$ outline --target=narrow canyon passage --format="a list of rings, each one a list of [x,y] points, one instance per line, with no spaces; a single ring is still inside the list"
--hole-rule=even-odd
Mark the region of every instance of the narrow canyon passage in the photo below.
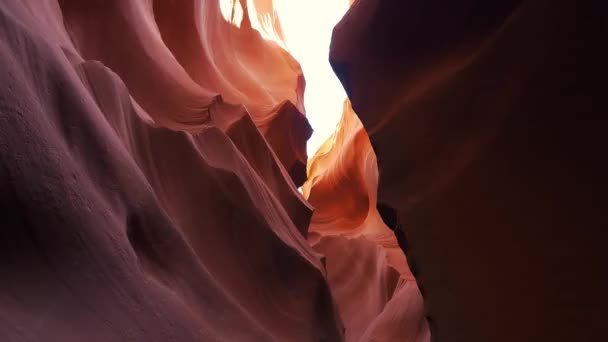
[[[0,342],[42,341],[429,342],[608,341],[607,215],[608,123],[605,89],[608,34],[605,5],[599,1],[535,0],[163,0],[1,0],[0,5]]]
[[[314,131],[307,142],[308,161],[306,181],[300,190],[314,209],[307,233],[308,242],[323,259],[331,292],[344,325],[345,341],[430,341],[430,335],[424,314],[422,298],[393,231],[386,226],[378,212],[376,199],[378,176],[376,158],[365,130],[352,108],[340,83],[329,63],[329,50],[332,30],[350,6],[349,0],[316,0],[301,2],[274,0],[272,16],[272,20],[261,20],[272,25],[261,24],[254,2],[221,1],[224,18],[239,28],[245,11],[252,19],[252,26],[262,32],[264,37],[284,47],[301,65],[306,84],[304,99],[307,119]]]
[[[0,3],[3,66],[1,155],[3,212],[10,213],[2,227],[0,283],[0,338],[9,341],[65,340],[286,341],[429,341],[429,333],[415,281],[394,236],[376,212],[377,167],[371,145],[328,61],[331,30],[348,8],[349,2],[308,2],[195,0],[173,1],[116,0],[99,2],[67,1],[24,2],[13,0]],[[314,112],[315,135],[304,114]],[[309,150],[320,150],[308,161],[306,143]]]

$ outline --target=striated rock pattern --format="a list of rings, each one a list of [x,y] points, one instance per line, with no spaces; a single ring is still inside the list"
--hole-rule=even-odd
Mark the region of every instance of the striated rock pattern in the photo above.
[[[345,341],[430,341],[429,329],[424,315],[422,298],[393,232],[384,223],[377,208],[376,197],[378,181],[378,173],[376,159],[367,134],[348,101],[345,102],[342,118],[333,136],[329,138],[310,161],[308,172],[309,179],[303,187],[304,194],[315,208],[311,221],[309,240],[315,249],[324,255],[331,290],[335,298],[346,329]]]
[[[608,226],[606,212],[608,136],[608,110],[604,96],[608,61],[606,6],[598,1],[467,0],[458,2],[440,1],[358,0],[334,30],[330,59],[371,139],[379,164],[378,206],[387,224],[394,228],[421,290],[434,341],[600,341],[608,338],[605,328],[608,280],[606,273]],[[365,207],[364,192],[352,195],[345,204]],[[338,216],[335,208],[318,217],[325,221]],[[314,204],[314,186],[310,198]]]
[[[310,247],[306,238],[312,209],[295,187],[304,180],[305,142],[311,131],[302,113],[303,78],[298,63],[277,44],[263,39],[249,24],[246,10],[239,28],[224,21],[216,1],[198,0],[168,1],[105,0],[101,1],[31,1],[7,0],[0,3],[0,221],[0,341],[342,341],[344,332],[319,255]]]
[[[334,31],[330,60],[349,96],[338,129],[307,164],[305,144],[311,133],[303,103],[305,82],[299,63],[284,49],[283,31],[272,0],[2,0],[0,6],[0,341],[409,341],[420,342],[605,341],[608,237],[607,200],[608,110],[604,96],[608,67],[606,6],[599,1],[533,0],[459,1],[352,0],[350,10]]]

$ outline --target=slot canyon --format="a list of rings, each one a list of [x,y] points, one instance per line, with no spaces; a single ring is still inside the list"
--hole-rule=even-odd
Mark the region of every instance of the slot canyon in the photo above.
[[[608,341],[608,116],[606,96],[608,73],[608,5],[596,0],[91,0],[0,0],[0,341],[144,341],[447,342]]]

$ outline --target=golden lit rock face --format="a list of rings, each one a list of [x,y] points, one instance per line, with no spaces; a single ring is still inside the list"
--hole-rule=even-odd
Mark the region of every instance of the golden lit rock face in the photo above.
[[[371,158],[369,140],[360,122],[353,112],[348,101],[344,105],[342,118],[335,132],[321,147],[314,157],[309,161],[308,170],[308,181],[303,187],[303,193],[315,208],[314,221],[316,225],[316,231],[332,233],[349,233],[354,228],[359,227],[367,217],[370,210],[371,201],[366,176],[373,178],[373,165],[376,160],[369,160],[368,164],[365,158]]]
[[[364,128],[347,100],[344,105],[344,112],[335,134],[329,138],[314,157],[309,161],[308,170],[309,179],[302,188],[304,195],[315,209],[311,221],[309,231],[311,235],[330,236],[341,236],[349,238],[363,237],[385,248],[391,255],[390,264],[402,274],[411,279],[403,254],[399,249],[395,235],[384,223],[378,212],[376,196],[378,181],[378,173],[376,157]]]
[[[330,286],[345,324],[347,341],[371,340],[389,341],[393,338],[405,338],[409,341],[430,341],[430,336],[423,311],[422,298],[393,232],[386,225],[378,213],[376,197],[378,181],[378,174],[376,158],[366,132],[352,109],[350,102],[346,100],[341,120],[334,135],[327,140],[308,164],[308,180],[301,189],[314,209],[309,230],[309,240],[315,249],[324,255]]]

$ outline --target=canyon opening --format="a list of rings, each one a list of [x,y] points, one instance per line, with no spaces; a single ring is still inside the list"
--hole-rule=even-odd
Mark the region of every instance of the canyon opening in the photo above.
[[[608,128],[605,88],[608,33],[605,6],[597,1],[538,0],[454,1],[430,0],[2,0],[0,8],[0,341],[168,341],[423,342],[604,341],[606,337],[608,234],[606,213]]]

